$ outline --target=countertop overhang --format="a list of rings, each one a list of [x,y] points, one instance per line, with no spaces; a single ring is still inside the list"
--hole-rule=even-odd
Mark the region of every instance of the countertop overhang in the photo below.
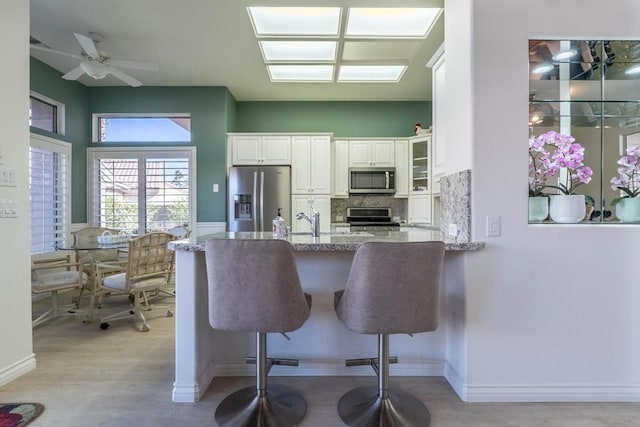
[[[286,238],[293,246],[295,251],[354,251],[359,244],[372,241],[401,243],[406,242],[439,241],[444,241],[446,251],[476,251],[484,248],[485,242],[459,242],[445,238],[442,231],[422,228],[404,228],[399,231],[344,232],[335,232],[323,233],[318,237],[314,237],[309,233],[295,233]],[[204,243],[210,239],[275,240],[271,232],[221,232],[194,237],[187,239],[174,241],[169,243],[169,248],[178,251],[190,251],[195,252],[204,251]]]

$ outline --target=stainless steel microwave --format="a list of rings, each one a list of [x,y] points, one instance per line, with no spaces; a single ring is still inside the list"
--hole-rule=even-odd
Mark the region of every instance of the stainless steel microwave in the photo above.
[[[349,194],[395,194],[395,168],[349,168]]]

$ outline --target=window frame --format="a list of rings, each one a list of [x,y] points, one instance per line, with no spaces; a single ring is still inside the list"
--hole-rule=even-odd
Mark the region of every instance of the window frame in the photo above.
[[[99,212],[97,212],[94,205],[95,189],[93,180],[95,175],[95,171],[94,166],[97,160],[104,157],[125,159],[136,158],[139,160],[162,157],[167,158],[188,158],[189,166],[189,225],[192,229],[195,227],[197,214],[196,173],[196,146],[185,147],[179,146],[165,146],[161,147],[91,147],[87,148],[87,217],[91,226],[98,226],[99,222]]]
[[[101,141],[99,136],[100,134],[100,119],[103,118],[177,118],[187,118],[191,119],[191,113],[92,113],[92,143],[97,144],[120,144],[129,142],[139,144],[146,143],[150,143],[150,141],[136,141],[134,140],[125,142],[123,141]],[[174,144],[177,143],[192,144],[192,136],[190,131],[190,141],[163,141],[163,143],[170,143]]]
[[[56,132],[51,132],[45,129],[33,126],[29,126],[32,128],[37,129],[54,134],[61,135],[65,135],[65,104],[43,95],[34,91],[30,91],[29,98],[34,98],[44,103],[50,104],[56,107]]]
[[[65,205],[64,211],[64,217],[62,221],[63,232],[62,233],[62,241],[65,242],[70,238],[71,220],[72,192],[71,186],[72,168],[72,144],[68,142],[32,132],[30,134],[29,151],[33,148],[54,152],[66,157],[65,162],[65,175],[63,176],[64,190],[63,196]],[[30,197],[29,204],[30,232],[30,252],[33,244],[31,237],[33,233],[31,221],[31,191],[29,188],[29,193]],[[31,253],[31,255],[51,253],[55,251],[55,249],[48,251],[43,248],[42,252]],[[31,184],[31,165],[29,165],[29,181]]]

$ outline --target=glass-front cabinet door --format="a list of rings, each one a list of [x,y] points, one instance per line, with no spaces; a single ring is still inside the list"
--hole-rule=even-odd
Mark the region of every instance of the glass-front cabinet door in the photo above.
[[[430,153],[431,135],[426,136],[422,136],[410,138],[410,143],[411,177],[410,184],[412,193],[427,193],[431,191],[431,170]]]

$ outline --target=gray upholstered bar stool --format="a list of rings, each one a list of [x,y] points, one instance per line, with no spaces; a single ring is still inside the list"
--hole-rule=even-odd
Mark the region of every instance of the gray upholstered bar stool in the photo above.
[[[439,313],[439,293],[444,257],[444,242],[391,243],[381,242],[367,242],[358,246],[352,264],[345,290],[335,292],[335,308],[338,317],[348,329],[361,334],[378,334],[378,357],[374,359],[358,359],[347,361],[347,366],[370,364],[378,375],[378,385],[356,388],[343,395],[338,404],[338,412],[345,425],[358,427],[373,426],[429,426],[430,415],[425,405],[412,395],[400,390],[390,390],[388,385],[390,360],[389,353],[389,334],[411,334],[436,330]]]
[[[209,319],[212,327],[223,330],[256,332],[256,386],[239,390],[226,397],[216,408],[215,419],[220,426],[293,426],[299,424],[306,414],[306,400],[290,387],[280,385],[267,385],[268,370],[275,364],[297,366],[298,361],[291,359],[267,359],[267,344],[266,333],[272,332],[283,333],[299,329],[310,316],[311,296],[302,292],[291,244],[282,240],[235,240],[213,239],[205,242],[205,251],[209,292]]]

